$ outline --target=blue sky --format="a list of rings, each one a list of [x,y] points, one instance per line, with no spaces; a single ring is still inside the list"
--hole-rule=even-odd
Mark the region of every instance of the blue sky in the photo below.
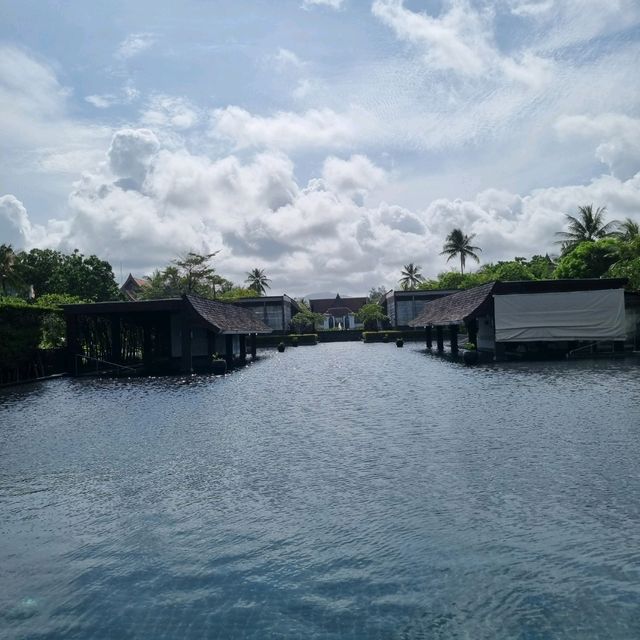
[[[116,272],[147,273],[187,250],[215,251],[218,271],[239,282],[250,268],[263,267],[273,280],[273,291],[301,295],[315,289],[357,294],[379,285],[394,286],[403,264],[417,262],[428,277],[454,266],[439,255],[446,234],[456,225],[475,235],[485,261],[556,250],[554,232],[563,226],[563,215],[588,202],[607,207],[611,217],[640,219],[640,7],[635,0],[495,0],[299,0],[220,2],[0,2],[0,240],[18,247],[49,247],[95,253],[111,261]]]

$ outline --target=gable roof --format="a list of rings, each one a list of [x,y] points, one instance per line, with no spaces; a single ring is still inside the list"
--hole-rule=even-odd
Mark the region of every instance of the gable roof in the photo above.
[[[191,294],[186,294],[182,297],[190,306],[193,312],[203,321],[214,328],[217,332],[227,334],[271,333],[272,329],[260,320],[249,310],[230,303],[221,302],[204,298]]]
[[[459,324],[470,318],[478,315],[491,301],[491,296],[496,282],[491,282],[486,284],[436,299],[426,304],[423,310],[416,318],[409,322],[410,326],[417,327],[435,325]]]
[[[368,301],[368,297],[358,297],[344,298],[337,295],[336,298],[328,299],[317,299],[309,301],[311,312],[323,314],[328,313],[331,315],[345,315],[344,310],[348,313],[356,313]],[[333,312],[338,310],[342,313],[337,314]]]

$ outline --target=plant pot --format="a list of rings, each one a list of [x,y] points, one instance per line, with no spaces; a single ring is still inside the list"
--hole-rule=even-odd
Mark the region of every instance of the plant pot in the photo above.
[[[280,342],[277,346],[277,351],[281,353],[285,351],[285,344],[282,342]]]
[[[397,340],[396,338],[396,346],[399,348],[403,347],[404,341],[402,338],[398,338]]]

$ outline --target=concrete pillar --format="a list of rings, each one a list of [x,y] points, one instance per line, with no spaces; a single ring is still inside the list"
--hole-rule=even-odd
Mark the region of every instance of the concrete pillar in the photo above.
[[[442,353],[444,350],[444,337],[443,335],[444,331],[442,326],[437,326],[436,329],[436,336],[437,348],[438,352]]]
[[[152,347],[152,325],[150,319],[145,319],[143,322],[143,368],[148,371],[151,368],[153,360]]]
[[[257,334],[251,334],[250,337],[250,352],[253,359],[257,358],[256,357],[257,343]]]
[[[450,325],[450,344],[451,354],[454,356],[458,354],[458,325]]]
[[[433,346],[432,333],[432,328],[428,325],[425,329],[426,348],[430,350],[431,350]]]
[[[473,319],[469,320],[465,323],[467,328],[468,336],[468,341],[473,344],[477,350],[477,336],[478,330],[477,319]]]
[[[228,369],[232,368],[234,363],[233,348],[233,335],[225,335],[225,359]]]
[[[506,344],[499,342],[495,342],[495,352],[494,359],[497,361],[502,361],[506,360]]]

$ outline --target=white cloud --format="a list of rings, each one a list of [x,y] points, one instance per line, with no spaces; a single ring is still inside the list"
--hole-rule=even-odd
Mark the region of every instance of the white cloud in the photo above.
[[[133,57],[148,49],[155,44],[156,38],[154,34],[145,32],[141,32],[139,33],[133,33],[127,36],[118,47],[116,54],[118,58],[128,59]]]
[[[614,113],[605,113],[595,116],[583,115],[563,116],[556,121],[555,127],[561,139],[581,138],[597,144],[595,154],[598,159],[609,167],[613,174],[622,178],[629,178],[640,169],[640,119]]]
[[[277,69],[283,71],[290,68],[300,70],[307,64],[293,52],[285,48],[280,48],[277,53],[271,58]]]
[[[386,176],[385,171],[375,165],[364,155],[356,154],[345,160],[335,157],[328,157],[323,164],[322,176],[324,183],[331,191],[351,197],[361,198],[368,192],[377,187],[384,182]]]
[[[303,113],[279,112],[272,116],[257,116],[237,106],[230,106],[214,111],[212,115],[212,136],[231,141],[237,149],[253,147],[267,147],[288,150],[299,148],[342,148],[351,145],[365,135],[368,117],[365,113],[354,111],[342,114],[329,109],[311,109]]]
[[[148,129],[122,129],[115,134],[108,152],[109,165],[114,175],[126,180],[133,180],[137,186],[143,182],[152,158],[159,151],[160,145],[158,140],[154,133]]]
[[[345,0],[303,0],[302,8],[309,9],[315,6],[323,6],[328,7],[332,9],[337,10],[341,9],[343,5]]]
[[[148,104],[141,116],[142,123],[151,127],[168,127],[180,131],[194,127],[198,122],[200,118],[200,110],[192,104],[186,98],[164,95],[155,95],[150,99]]]
[[[138,98],[140,94],[138,90],[130,83],[127,83],[118,94],[109,93],[103,94],[94,94],[84,97],[85,101],[99,109],[106,109],[116,105],[128,104]]]

